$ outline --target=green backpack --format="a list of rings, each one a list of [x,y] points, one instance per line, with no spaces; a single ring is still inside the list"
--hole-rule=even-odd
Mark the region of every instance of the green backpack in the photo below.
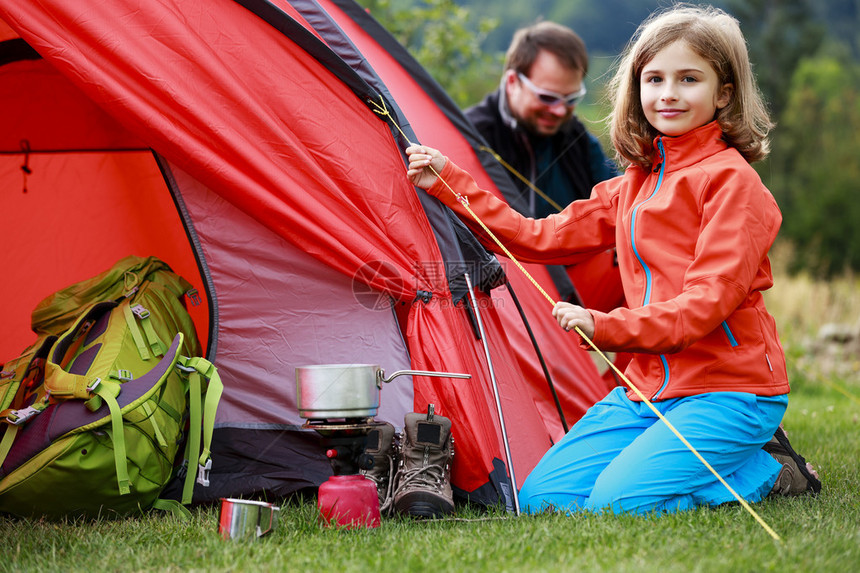
[[[129,257],[92,280],[79,283],[45,299],[33,313],[33,327],[40,339],[16,360],[5,363],[0,384],[0,415],[6,423],[0,446],[0,510],[22,516],[39,515],[54,518],[71,516],[126,515],[154,507],[185,511],[176,501],[158,499],[162,490],[174,475],[185,472],[181,503],[190,503],[195,481],[207,486],[214,416],[223,386],[214,365],[202,358],[194,325],[181,300],[192,286],[157,259]],[[191,471],[174,463],[184,443],[186,461],[193,460]]]

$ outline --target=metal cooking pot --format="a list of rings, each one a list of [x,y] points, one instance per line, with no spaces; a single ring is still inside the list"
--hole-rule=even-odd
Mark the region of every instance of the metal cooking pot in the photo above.
[[[365,418],[375,416],[378,410],[382,383],[389,382],[400,375],[416,375],[455,378],[471,378],[470,374],[409,370],[399,370],[387,377],[380,366],[367,364],[332,364],[296,367],[297,400],[299,415],[304,418],[311,419]]]

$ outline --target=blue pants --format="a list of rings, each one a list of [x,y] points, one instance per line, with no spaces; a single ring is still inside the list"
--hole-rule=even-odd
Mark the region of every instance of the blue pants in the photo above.
[[[734,496],[645,403],[627,399],[624,388],[615,388],[609,395],[589,409],[564,438],[548,451],[527,478],[519,494],[521,509],[528,514],[549,508],[571,512],[584,510],[638,513],[685,510],[700,505],[714,506],[735,500]],[[759,501],[770,492],[781,465],[760,448],[774,435],[788,404],[787,395],[764,397],[738,392],[716,392],[652,403],[736,492],[748,502]]]

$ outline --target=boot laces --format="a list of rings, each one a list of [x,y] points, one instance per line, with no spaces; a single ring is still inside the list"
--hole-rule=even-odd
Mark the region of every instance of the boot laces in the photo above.
[[[380,510],[384,515],[392,506],[393,502],[394,484],[395,460],[393,455],[388,455],[389,469],[387,474],[375,474],[368,472],[365,476],[376,484],[378,489],[381,483],[385,482],[385,489],[384,500],[380,506]]]
[[[397,476],[398,483],[397,488],[399,490],[408,487],[425,489],[423,488],[433,489],[439,492],[442,492],[442,484],[445,482],[446,470],[443,466],[436,464],[429,464],[407,469],[403,466]]]

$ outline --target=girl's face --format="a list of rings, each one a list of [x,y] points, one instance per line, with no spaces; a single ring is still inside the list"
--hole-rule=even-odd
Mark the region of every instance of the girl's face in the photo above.
[[[713,120],[717,111],[729,103],[733,88],[731,84],[719,84],[716,72],[708,62],[693,51],[685,41],[679,40],[663,48],[644,66],[640,78],[640,100],[646,119],[657,131],[667,136],[676,136],[684,134]]]

